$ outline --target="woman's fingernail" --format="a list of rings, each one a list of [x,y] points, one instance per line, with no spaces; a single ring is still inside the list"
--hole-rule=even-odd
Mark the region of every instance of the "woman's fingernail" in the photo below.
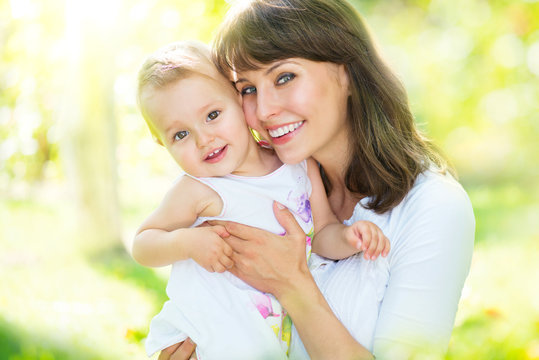
[[[285,206],[278,202],[276,202],[276,205],[279,210],[281,210],[285,209]]]

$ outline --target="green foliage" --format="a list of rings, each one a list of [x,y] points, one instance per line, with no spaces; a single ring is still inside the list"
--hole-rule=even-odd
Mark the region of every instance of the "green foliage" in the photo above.
[[[107,103],[98,85],[105,78],[113,84],[112,101],[115,129],[109,136],[116,142],[117,180],[125,238],[131,238],[137,225],[157,204],[179,170],[165,152],[153,142],[135,105],[134,92],[137,71],[146,54],[171,41],[194,38],[209,43],[228,6],[224,0],[102,1],[0,1],[0,243],[0,355],[7,359],[141,359],[149,321],[164,302],[166,272],[147,269],[135,264],[121,245],[89,254],[83,252],[86,242],[99,241],[95,232],[81,232],[76,219],[82,212],[74,197],[65,144],[73,137],[66,108],[102,109]],[[538,252],[539,176],[537,141],[539,134],[539,1],[481,0],[354,0],[355,5],[367,20],[384,56],[406,85],[418,124],[445,152],[454,164],[473,203],[477,221],[476,246],[471,272],[461,302],[447,359],[539,359],[539,315],[536,256]],[[110,56],[107,70],[85,73],[87,84],[67,75],[74,63],[92,64],[105,55]],[[96,50],[80,49],[76,29],[82,21],[89,30],[88,42]],[[84,89],[85,99],[77,98],[76,89]],[[65,104],[67,98],[76,98],[79,104]],[[102,43],[91,43],[102,37]]]

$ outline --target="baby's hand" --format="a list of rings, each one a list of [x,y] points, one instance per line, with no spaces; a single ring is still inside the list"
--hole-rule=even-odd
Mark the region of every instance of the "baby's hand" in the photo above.
[[[388,253],[390,249],[390,245],[389,241],[380,228],[373,223],[368,221],[358,221],[345,228],[345,238],[348,243],[359,250],[364,252],[364,258],[373,260],[377,258],[380,254],[385,257]]]
[[[231,268],[234,264],[232,258],[233,250],[223,239],[223,237],[230,236],[223,226],[217,225],[215,226],[205,226],[200,229],[204,229],[198,241],[193,246],[193,248],[190,252],[190,257],[209,272],[215,272],[222,273]]]

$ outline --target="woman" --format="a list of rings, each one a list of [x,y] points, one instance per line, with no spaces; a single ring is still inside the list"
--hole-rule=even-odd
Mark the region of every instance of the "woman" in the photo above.
[[[332,209],[344,223],[363,219],[375,222],[391,241],[392,249],[388,257],[370,261],[357,256],[336,262],[314,255],[307,266],[300,228],[285,209],[276,210],[276,216],[288,233],[282,237],[234,223],[224,224],[231,235],[227,240],[235,252],[233,273],[260,290],[274,294],[289,313],[297,330],[291,349],[290,358],[336,359],[409,358],[420,352],[444,352],[448,344],[463,284],[469,270],[473,246],[474,220],[470,202],[465,192],[447,171],[447,164],[415,127],[406,94],[399,82],[381,60],[359,15],[345,0],[254,0],[230,12],[215,42],[216,61],[222,70],[230,74],[243,98],[243,107],[247,121],[274,149],[283,162],[296,163],[311,156],[318,162]],[[187,359],[193,345],[187,343],[169,348],[161,357]]]

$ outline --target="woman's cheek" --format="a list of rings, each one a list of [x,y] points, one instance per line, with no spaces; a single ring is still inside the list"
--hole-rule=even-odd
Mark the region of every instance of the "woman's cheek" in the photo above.
[[[262,125],[258,119],[256,115],[256,102],[252,100],[252,96],[247,96],[243,98],[242,107],[247,125],[251,128],[259,132],[259,133],[263,133],[263,129]]]

